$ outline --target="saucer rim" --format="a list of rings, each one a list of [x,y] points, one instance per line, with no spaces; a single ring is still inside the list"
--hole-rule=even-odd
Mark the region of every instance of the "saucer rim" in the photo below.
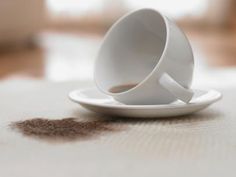
[[[75,103],[84,104],[88,105],[101,107],[106,108],[113,108],[132,109],[140,109],[138,108],[147,109],[160,108],[164,109],[167,108],[169,109],[174,108],[172,109],[187,107],[192,107],[200,105],[209,105],[218,101],[223,97],[221,92],[218,91],[214,89],[205,89],[207,90],[199,89],[195,89],[193,90],[201,91],[205,91],[207,95],[210,92],[215,92],[216,96],[213,98],[199,102],[186,103],[176,104],[169,104],[151,105],[126,105],[121,103],[116,105],[111,105],[104,103],[96,103],[88,101],[87,101],[84,99],[76,99],[75,100],[74,95],[79,95],[77,94],[88,90],[95,90],[99,92],[99,90],[94,87],[94,88],[89,87],[91,88],[89,88],[77,89],[70,92],[69,92],[68,96],[71,101]],[[116,102],[112,97],[104,94],[104,96],[110,97],[110,98]]]

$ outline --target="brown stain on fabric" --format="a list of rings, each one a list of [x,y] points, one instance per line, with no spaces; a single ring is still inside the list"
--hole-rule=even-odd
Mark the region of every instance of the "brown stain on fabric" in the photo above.
[[[37,138],[45,140],[60,141],[60,140],[65,141],[83,140],[88,139],[94,138],[107,133],[111,133],[120,129],[116,128],[115,128],[111,121],[102,120],[100,121],[79,121],[75,118],[53,119],[37,118],[33,118],[35,119],[31,119],[20,121],[14,122],[10,124],[10,128],[16,129],[26,136]]]

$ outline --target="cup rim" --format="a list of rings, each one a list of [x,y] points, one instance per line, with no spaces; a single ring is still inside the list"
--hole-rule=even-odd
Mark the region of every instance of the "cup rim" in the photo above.
[[[135,10],[128,13],[116,21],[108,31],[105,35],[103,39],[99,48],[98,53],[96,57],[94,70],[94,74],[93,79],[94,77],[94,82],[97,88],[102,92],[107,95],[114,96],[123,95],[128,93],[134,90],[142,85],[146,82],[151,78],[153,74],[157,69],[161,65],[162,61],[165,57],[164,57],[166,53],[168,44],[169,44],[169,39],[170,33],[168,25],[168,19],[160,12],[153,8],[144,8],[136,10]],[[138,12],[140,11],[153,11],[158,14],[160,15],[164,22],[166,30],[166,35],[164,48],[161,55],[159,60],[155,66],[149,74],[135,86],[125,91],[116,93],[113,93],[106,90],[101,87],[96,78],[97,72],[96,65],[97,67],[98,60],[98,56],[105,41],[110,34],[117,25],[126,18],[134,13]]]

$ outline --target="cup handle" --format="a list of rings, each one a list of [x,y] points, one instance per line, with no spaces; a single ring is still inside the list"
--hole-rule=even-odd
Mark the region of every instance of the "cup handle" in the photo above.
[[[159,82],[164,88],[165,88],[173,95],[178,99],[186,103],[190,103],[188,102],[192,99],[194,92],[192,90],[188,89],[185,88],[174,80],[169,74],[165,73],[160,77]]]

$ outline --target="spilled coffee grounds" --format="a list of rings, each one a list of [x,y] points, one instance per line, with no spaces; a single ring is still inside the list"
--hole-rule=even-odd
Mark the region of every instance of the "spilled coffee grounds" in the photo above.
[[[69,118],[53,120],[51,119],[37,118],[33,118],[35,119],[31,119],[22,121],[14,122],[10,125],[13,129],[17,129],[18,130],[23,134],[27,136],[35,137],[39,138],[43,138],[51,140],[59,140],[57,139],[66,140],[71,140],[82,139],[91,138],[98,135],[106,132],[110,132],[115,131],[114,127],[112,126],[111,122],[107,121],[96,121],[84,122],[80,122],[75,118]]]

